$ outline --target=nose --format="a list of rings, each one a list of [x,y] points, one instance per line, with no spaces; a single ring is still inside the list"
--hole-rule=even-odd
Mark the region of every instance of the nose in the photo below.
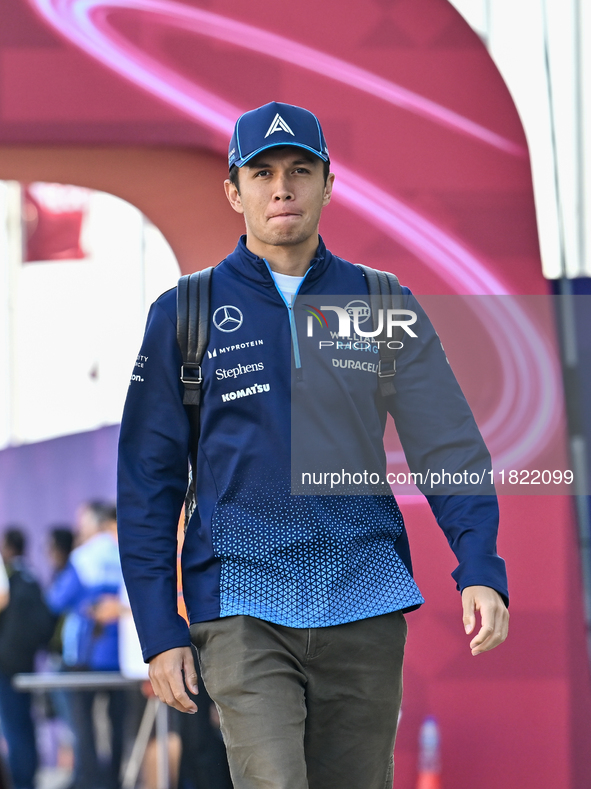
[[[293,191],[291,190],[288,177],[282,173],[277,175],[273,196],[273,200],[277,202],[282,201],[292,200],[294,197]]]

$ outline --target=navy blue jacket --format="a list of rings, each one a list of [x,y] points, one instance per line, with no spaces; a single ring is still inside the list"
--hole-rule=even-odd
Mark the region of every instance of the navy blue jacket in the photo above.
[[[209,346],[203,362],[203,384],[197,482],[198,506],[189,523],[182,554],[183,592],[191,624],[240,613],[295,627],[328,626],[420,605],[424,601],[414,581],[407,538],[401,513],[384,479],[386,463],[382,440],[388,410],[393,416],[411,469],[489,469],[491,460],[432,326],[409,290],[404,288],[405,308],[417,311],[416,338],[406,341],[397,361],[396,394],[386,400],[377,392],[377,347],[336,337],[337,315],[320,309],[368,297],[365,279],[359,268],[331,254],[321,243],[291,308],[277,288],[268,264],[247,250],[243,237],[234,252],[213,270]],[[177,525],[186,487],[190,426],[182,403],[181,358],[176,339],[176,289],[160,296],[151,308],[143,344],[133,373],[122,421],[119,452],[118,515],[120,548],[126,585],[146,661],[163,650],[190,644],[188,628],[177,612],[176,563]],[[498,510],[495,496],[428,495],[429,503],[460,564],[453,574],[459,589],[477,584],[490,586],[507,598],[504,562],[496,553]],[[343,495],[326,495],[312,484],[309,496],[292,488],[294,467],[299,480],[304,471],[373,471],[379,485]],[[312,317],[316,308],[333,326]]]

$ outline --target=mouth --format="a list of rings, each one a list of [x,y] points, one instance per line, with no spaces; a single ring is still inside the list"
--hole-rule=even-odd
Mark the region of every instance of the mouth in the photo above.
[[[274,214],[270,216],[269,215],[269,219],[279,219],[293,217],[299,217],[302,215],[301,214],[294,212],[281,212],[283,213]]]

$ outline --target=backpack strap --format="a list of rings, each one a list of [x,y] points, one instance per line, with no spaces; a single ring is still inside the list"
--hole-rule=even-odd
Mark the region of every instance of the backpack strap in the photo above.
[[[177,288],[177,339],[182,355],[181,380],[184,385],[183,405],[199,406],[202,380],[201,363],[209,338],[209,313],[212,266],[204,270],[180,277]]]
[[[358,263],[358,267],[366,278],[372,308],[373,324],[374,331],[378,328],[378,309],[382,309],[384,319],[383,332],[377,339],[381,341],[379,348],[378,382],[381,395],[387,397],[395,394],[394,379],[396,372],[396,362],[397,348],[392,348],[388,346],[399,340],[402,334],[401,327],[396,327],[391,338],[387,338],[386,322],[387,310],[400,307],[402,303],[402,290],[397,276],[389,272],[382,272]]]
[[[190,424],[190,464],[189,483],[185,499],[185,530],[196,505],[195,489],[197,449],[200,432],[200,410],[202,377],[201,364],[209,339],[209,325],[211,282],[211,275],[213,268],[209,267],[201,271],[182,276],[177,284],[177,340],[182,356],[182,363],[180,377],[184,387],[183,400]]]

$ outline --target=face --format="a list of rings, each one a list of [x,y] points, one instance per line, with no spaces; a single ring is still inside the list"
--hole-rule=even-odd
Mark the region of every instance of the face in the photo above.
[[[63,569],[67,562],[67,555],[56,545],[54,541],[51,541],[49,545],[49,557],[51,565],[55,569]]]
[[[247,232],[247,243],[250,249],[260,256],[265,247],[302,245],[317,237],[322,208],[330,201],[334,177],[331,173],[325,185],[324,178],[323,161],[303,149],[293,148],[279,148],[264,151],[240,169],[239,178],[240,192],[229,180],[225,182],[226,195],[233,208],[244,216]]]
[[[76,522],[77,544],[82,544],[95,535],[99,531],[96,517],[90,509],[83,505],[76,511]]]

